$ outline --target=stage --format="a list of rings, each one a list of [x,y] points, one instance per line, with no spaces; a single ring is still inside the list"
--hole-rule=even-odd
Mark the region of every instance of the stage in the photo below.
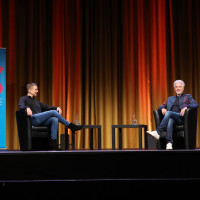
[[[91,150],[57,151],[29,151],[25,152],[21,151],[0,151],[0,181],[1,187],[0,191],[5,193],[16,192],[29,193],[39,191],[45,191],[46,196],[49,191],[57,191],[60,195],[65,191],[70,197],[78,195],[78,193],[72,193],[72,190],[76,189],[81,193],[86,195],[94,193],[116,195],[122,194],[130,195],[135,189],[135,192],[142,188],[146,190],[152,186],[161,189],[165,188],[168,185],[174,186],[177,190],[180,186],[181,190],[190,186],[195,187],[200,184],[200,149],[194,150],[174,150],[170,151],[162,150]]]

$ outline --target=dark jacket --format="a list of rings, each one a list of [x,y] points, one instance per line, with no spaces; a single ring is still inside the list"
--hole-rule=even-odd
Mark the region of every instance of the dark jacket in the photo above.
[[[24,110],[29,107],[32,111],[34,115],[35,114],[50,110],[55,110],[58,108],[56,107],[55,107],[44,104],[41,102],[27,95],[26,95],[22,97],[21,97],[19,101],[19,105],[18,106],[19,108]]]
[[[180,96],[179,103],[180,109],[183,109],[185,107],[192,109],[193,108],[198,108],[199,105],[198,104],[193,98],[192,95],[188,94],[183,94]],[[167,100],[167,101],[162,104],[158,109],[161,110],[163,108],[164,108],[169,111],[170,111],[176,99],[176,96],[170,96]]]

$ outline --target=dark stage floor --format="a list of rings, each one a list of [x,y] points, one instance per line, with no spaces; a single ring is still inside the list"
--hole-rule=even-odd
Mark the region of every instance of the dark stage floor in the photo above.
[[[93,193],[101,195],[107,194],[111,195],[118,194],[132,194],[133,191],[137,192],[142,188],[146,190],[152,187],[158,188],[159,190],[164,189],[170,185],[174,189],[182,189],[190,187],[195,188],[200,185],[200,149],[194,150],[175,150],[171,151],[161,150],[91,150],[59,151],[31,151],[27,152],[17,151],[0,151],[0,192],[5,192],[30,193],[42,190],[46,194],[53,191],[59,194],[66,190],[72,197],[83,193],[88,195]],[[73,189],[78,189],[79,193],[72,193]]]

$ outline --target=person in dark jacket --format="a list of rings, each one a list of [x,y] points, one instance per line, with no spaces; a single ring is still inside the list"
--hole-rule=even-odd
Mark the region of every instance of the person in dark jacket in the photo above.
[[[19,101],[19,105],[18,105],[20,109],[26,110],[27,114],[30,118],[32,126],[38,126],[42,125],[51,127],[51,143],[50,145],[52,149],[58,149],[57,140],[58,124],[59,122],[63,124],[69,128],[74,132],[82,129],[84,125],[76,125],[67,121],[66,119],[62,117],[62,111],[60,107],[56,107],[47,105],[35,99],[34,97],[36,97],[38,92],[38,88],[36,83],[30,83],[26,85],[27,91],[27,95],[21,97]]]
[[[183,120],[185,112],[187,108],[193,109],[191,108],[198,108],[198,104],[193,98],[191,94],[185,94],[183,93],[185,85],[185,83],[181,80],[176,80],[174,83],[174,87],[176,94],[176,96],[170,96],[167,100],[167,101],[162,104],[158,109],[161,111],[164,116],[160,124],[157,128],[156,131],[148,131],[146,132],[157,140],[159,140],[161,132],[166,130],[166,149],[170,150],[174,148],[172,147],[173,143],[172,136],[173,132],[173,128],[174,124],[183,124]]]

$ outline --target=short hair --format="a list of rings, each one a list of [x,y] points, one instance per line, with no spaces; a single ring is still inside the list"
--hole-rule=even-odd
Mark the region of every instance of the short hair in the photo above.
[[[27,91],[33,87],[33,86],[37,86],[37,84],[35,83],[29,83],[26,85],[27,92],[29,92]]]
[[[175,89],[175,85],[178,83],[181,83],[184,88],[185,86],[185,85],[184,81],[180,80],[176,80],[173,84],[173,85]]]

